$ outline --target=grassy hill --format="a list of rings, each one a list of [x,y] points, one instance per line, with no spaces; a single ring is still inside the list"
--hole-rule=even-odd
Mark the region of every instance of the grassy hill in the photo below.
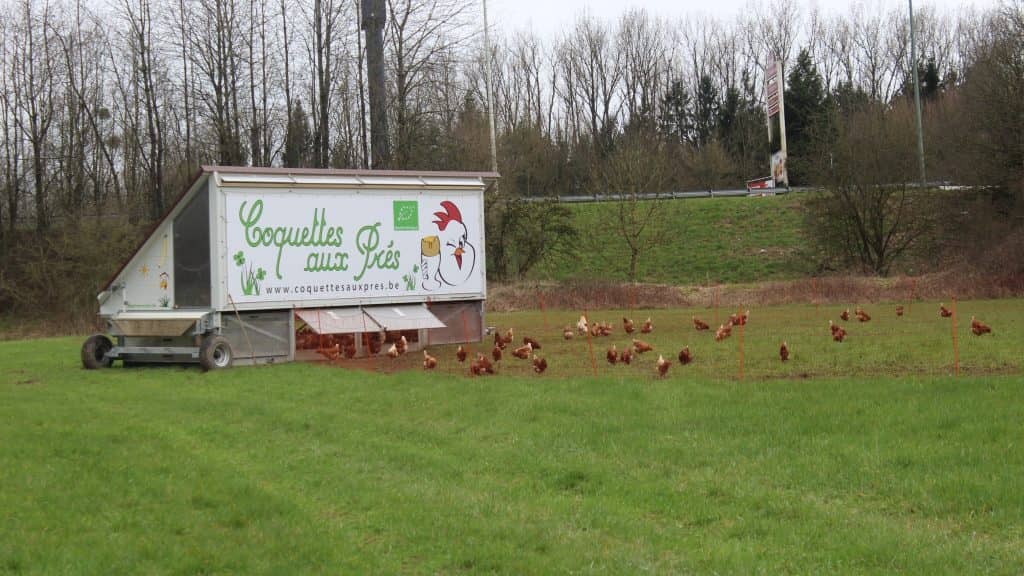
[[[703,283],[707,280],[733,283],[803,277],[813,272],[811,259],[801,256],[803,214],[799,195],[761,198],[719,198],[661,201],[666,221],[666,230],[657,246],[641,258],[638,280],[646,282],[686,284]],[[614,203],[589,203],[570,205],[580,237],[578,249],[549,256],[530,272],[531,277],[537,279],[597,278],[625,282],[628,278],[628,249],[624,240],[613,231],[617,208]]]

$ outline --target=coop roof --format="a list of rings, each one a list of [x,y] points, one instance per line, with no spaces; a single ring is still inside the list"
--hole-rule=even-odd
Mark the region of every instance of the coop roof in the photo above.
[[[189,183],[168,207],[160,218],[154,222],[129,256],[103,286],[102,291],[109,290],[114,282],[143,247],[153,233],[157,230],[192,197],[211,174],[217,174],[225,186],[273,186],[338,188],[342,187],[379,188],[409,187],[414,188],[449,188],[467,185],[466,180],[477,180],[489,188],[500,176],[497,172],[469,171],[438,171],[392,170],[247,167],[202,165]]]

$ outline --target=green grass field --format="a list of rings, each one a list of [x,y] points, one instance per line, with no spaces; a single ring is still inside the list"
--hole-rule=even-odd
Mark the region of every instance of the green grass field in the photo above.
[[[959,302],[962,377],[952,377],[951,325],[935,313],[935,303],[915,303],[911,314],[897,320],[888,305],[869,306],[873,322],[849,325],[850,339],[841,345],[829,341],[827,323],[839,310],[805,306],[754,309],[744,333],[745,380],[736,381],[738,334],[720,344],[690,328],[691,313],[711,320],[714,310],[651,310],[656,329],[648,341],[674,358],[677,347],[688,342],[697,360],[658,380],[649,354],[634,366],[606,366],[603,356],[609,342],[625,343],[618,312],[602,311],[617,334],[593,341],[600,377],[592,378],[587,340],[561,341],[561,329],[576,313],[549,311],[546,331],[543,313],[490,314],[487,322],[539,338],[552,368],[538,377],[522,361],[502,360],[497,377],[472,378],[451,358],[452,347],[431,348],[442,361],[436,373],[422,373],[416,355],[371,363],[377,373],[325,365],[295,363],[202,374],[196,368],[81,370],[78,357],[79,338],[0,342],[0,574],[593,573],[809,573],[1020,574],[1024,569],[1024,387],[1024,302]],[[976,339],[967,331],[971,313],[991,324],[995,334]],[[776,357],[779,338],[787,338],[794,356],[785,366]]]
[[[813,262],[799,253],[806,242],[802,235],[804,216],[799,195],[761,198],[727,198],[662,201],[668,228],[657,245],[641,259],[638,277],[646,282],[685,284],[703,283],[708,279],[731,283],[803,277],[813,273]],[[628,251],[625,242],[612,231],[616,208],[614,203],[570,204],[575,224],[580,233],[579,248],[567,253],[552,254],[531,270],[530,277],[542,279],[599,278],[616,281],[627,281]]]

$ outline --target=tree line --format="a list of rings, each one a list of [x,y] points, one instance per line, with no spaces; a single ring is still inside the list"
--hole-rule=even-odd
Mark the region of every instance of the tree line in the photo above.
[[[771,60],[781,60],[787,73],[786,109],[793,180],[802,183],[824,183],[834,176],[840,142],[861,110],[903,114],[911,89],[907,13],[855,6],[842,13],[821,13],[790,0],[755,3],[735,18],[723,20],[702,16],[668,20],[634,8],[609,21],[582,15],[558,37],[544,39],[528,31],[497,32],[489,53],[483,46],[477,2],[468,0],[388,0],[385,37],[390,155],[384,166],[411,169],[488,169],[489,164],[483,72],[491,59],[501,192],[488,206],[489,271],[500,277],[516,275],[574,236],[564,208],[538,209],[520,201],[523,197],[581,193],[618,193],[631,188],[689,189],[734,186],[767,174],[767,130],[764,115],[764,72]],[[368,167],[373,159],[368,130],[364,43],[359,30],[360,0],[109,0],[4,0],[0,26],[2,180],[0,184],[0,259],[9,255],[21,235],[114,218],[140,223],[157,219],[200,164],[314,167]],[[1022,2],[1010,0],[991,9],[944,12],[925,6],[916,15],[930,178],[1005,186],[1019,194],[1021,179],[1021,72]],[[639,184],[607,169],[632,158],[637,162],[664,161],[659,169],[635,171],[646,180]]]

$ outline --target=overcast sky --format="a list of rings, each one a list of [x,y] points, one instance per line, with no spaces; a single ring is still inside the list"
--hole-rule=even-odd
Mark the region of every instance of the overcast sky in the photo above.
[[[714,0],[710,1],[666,0],[488,0],[489,17],[493,27],[506,31],[511,31],[531,28],[543,37],[550,37],[571,26],[577,14],[587,12],[600,19],[615,19],[630,7],[645,8],[652,14],[672,18],[701,13],[718,18],[727,19],[736,15],[749,5],[748,0]],[[942,10],[957,11],[962,6],[985,8],[998,4],[997,0],[916,0],[915,7],[926,5],[934,6]],[[850,2],[842,0],[799,1],[801,14],[806,15],[814,4],[822,11],[847,11]],[[894,7],[906,8],[906,0],[873,0],[860,3],[870,7],[880,6],[885,12]]]

